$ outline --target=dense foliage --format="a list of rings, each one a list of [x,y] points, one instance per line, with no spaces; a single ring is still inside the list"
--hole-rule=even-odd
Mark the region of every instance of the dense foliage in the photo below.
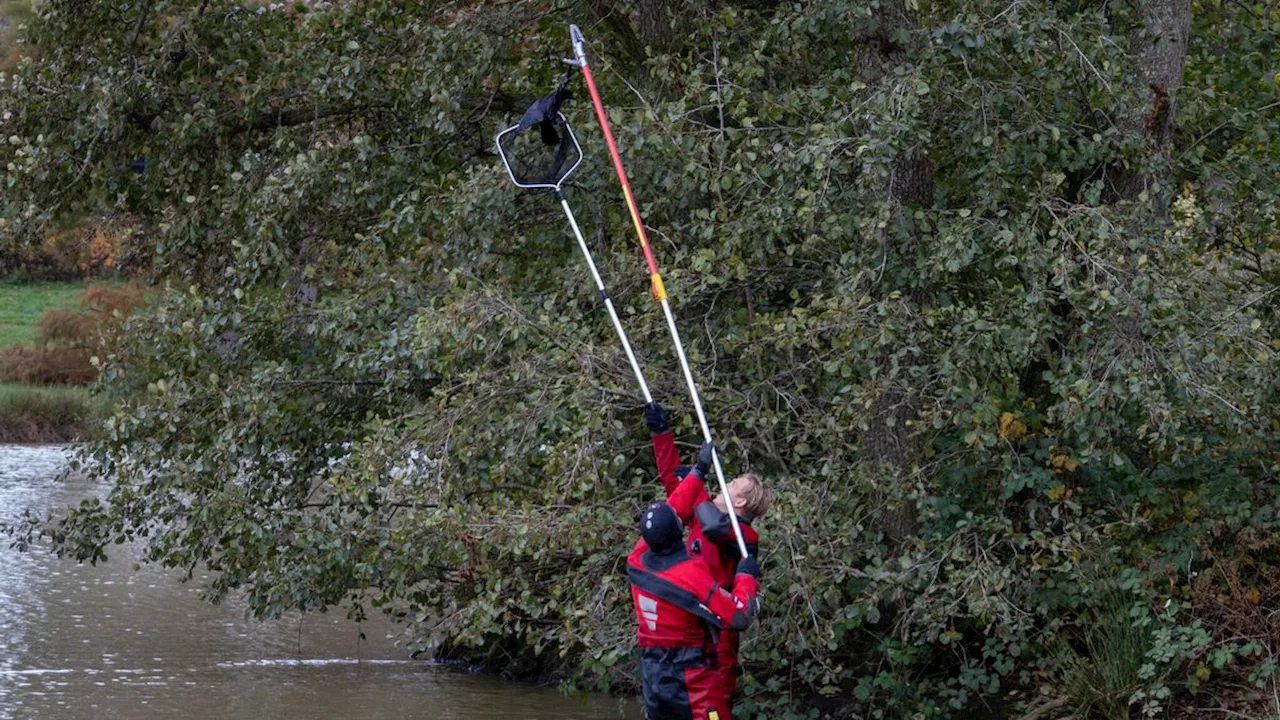
[[[808,707],[847,717],[1100,716],[1161,715],[1203,704],[1261,713],[1280,680],[1275,614],[1280,611],[1280,372],[1280,125],[1275,4],[1208,0],[929,2],[640,2],[629,16],[606,2],[318,2],[49,0],[28,39],[40,50],[7,77],[0,103],[1,231],[12,248],[33,244],[77,214],[124,212],[145,226],[138,249],[166,289],[105,364],[104,387],[127,396],[84,465],[115,484],[110,497],[46,526],[65,551],[100,559],[114,539],[145,538],[153,562],[217,570],[210,595],[244,590],[260,615],[352,602],[404,614],[425,646],[525,672],[568,671],[586,687],[628,686],[634,633],[620,561],[633,540],[633,512],[659,493],[630,374],[552,198],[512,190],[491,150],[492,137],[562,75],[569,21],[582,24],[730,472],[756,469],[780,494],[762,527],[767,615],[744,647],[749,703],[763,717],[804,717]],[[673,355],[590,110],[579,100],[567,110],[589,157],[568,191],[658,396],[676,408],[683,437],[696,438]]]

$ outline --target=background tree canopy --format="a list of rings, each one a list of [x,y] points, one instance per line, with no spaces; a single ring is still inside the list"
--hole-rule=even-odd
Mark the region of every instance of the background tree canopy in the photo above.
[[[109,498],[39,524],[65,552],[98,560],[113,541],[143,538],[155,563],[218,571],[209,596],[244,590],[261,616],[349,602],[402,614],[425,646],[519,672],[567,674],[583,687],[630,687],[634,628],[621,562],[634,537],[634,511],[660,494],[630,373],[554,201],[509,187],[491,139],[563,75],[569,22],[581,23],[730,473],[756,469],[780,494],[762,528],[767,613],[744,647],[749,708],[762,717],[876,717],[1149,716],[1213,706],[1264,713],[1278,684],[1280,594],[1280,217],[1280,8],[1263,0],[739,2],[322,2],[49,0],[27,30],[28,56],[4,78],[0,107],[0,222],[5,258],[18,258],[55,228],[91,212],[122,212],[142,223],[133,250],[163,289],[105,359],[101,389],[120,399],[105,438],[83,451],[83,469],[113,483]],[[588,155],[568,192],[655,389],[692,445],[698,433],[591,109],[581,98],[566,108]]]

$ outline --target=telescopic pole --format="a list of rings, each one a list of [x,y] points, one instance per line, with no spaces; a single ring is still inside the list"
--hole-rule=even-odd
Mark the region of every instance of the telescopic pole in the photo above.
[[[581,68],[587,86],[635,229],[649,269],[653,295],[661,304],[705,441],[712,444],[713,439],[670,307],[667,293],[660,274],[623,165],[609,125],[606,113],[585,53],[585,39],[580,29],[575,25],[571,25],[570,30],[576,64]],[[720,489],[724,497],[730,520],[742,557],[748,557],[747,549],[737,517],[718,453],[713,447],[713,463]]]
[[[614,327],[621,341],[624,350],[646,402],[652,402],[652,396],[626,334],[588,248],[571,209],[561,190],[557,188],[555,193],[569,222],[584,258],[594,279],[601,297]]]

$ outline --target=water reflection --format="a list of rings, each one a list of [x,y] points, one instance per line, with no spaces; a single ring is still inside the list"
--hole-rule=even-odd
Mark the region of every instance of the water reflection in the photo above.
[[[246,619],[244,603],[235,599],[215,607],[200,601],[200,583],[180,584],[173,573],[146,566],[134,572],[137,553],[127,546],[112,548],[111,562],[95,567],[58,559],[42,551],[20,553],[0,544],[0,720],[35,718],[127,718],[131,720],[242,718],[290,720],[438,718],[442,720],[639,718],[634,702],[602,697],[566,698],[549,689],[506,683],[488,677],[461,673],[409,660],[403,648],[395,647],[396,628],[377,619],[358,627],[340,612],[290,617],[269,624]],[[12,518],[26,508],[42,511],[76,503],[101,490],[79,480],[55,481],[67,459],[57,447],[0,446],[0,517]]]

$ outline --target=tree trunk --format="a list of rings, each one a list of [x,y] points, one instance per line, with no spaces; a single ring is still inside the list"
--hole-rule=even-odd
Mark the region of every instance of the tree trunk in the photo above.
[[[1135,102],[1118,121],[1126,132],[1142,138],[1145,147],[1143,160],[1139,166],[1115,168],[1113,186],[1114,199],[1120,201],[1140,201],[1145,191],[1150,212],[1132,216],[1129,232],[1136,237],[1152,234],[1144,219],[1154,219],[1158,224],[1168,223],[1174,184],[1171,151],[1175,117],[1175,92],[1181,86],[1190,28],[1191,0],[1138,0],[1134,6],[1137,24],[1132,30],[1131,55],[1134,66],[1127,75],[1130,93]],[[1141,357],[1145,341],[1146,323],[1141,316],[1135,314],[1116,318],[1110,330],[1116,353],[1125,357]],[[1135,278],[1132,273],[1122,273],[1131,283]]]
[[[619,7],[609,0],[588,0],[585,4],[594,25],[606,31],[608,35],[608,42],[615,46],[612,53],[628,57],[635,68],[639,68],[645,58],[644,44],[632,28],[625,6]]]
[[[638,14],[638,34],[642,42],[647,46],[657,49],[663,48],[670,43],[670,39],[674,34],[675,9],[669,0],[640,0],[636,3]]]
[[[1133,109],[1121,121],[1126,130],[1142,135],[1155,159],[1154,167],[1145,170],[1134,168],[1121,169],[1115,181],[1115,192],[1120,200],[1134,200],[1157,184],[1172,186],[1171,148],[1176,108],[1175,91],[1181,86],[1184,62],[1187,51],[1191,14],[1191,0],[1140,0],[1136,5],[1138,25],[1134,32],[1132,50],[1135,66],[1130,83],[1135,96],[1148,100]],[[1168,212],[1166,207],[1158,207],[1161,213]]]
[[[904,378],[893,378],[888,381],[891,385],[874,402],[869,412],[870,422],[861,444],[879,471],[885,474],[889,483],[896,484],[913,481],[917,465],[923,453],[919,438],[913,435],[909,422],[918,417],[919,405]],[[914,29],[917,21],[903,0],[887,0],[874,12],[875,28],[864,40],[856,54],[863,79],[871,86],[893,78],[893,68],[907,62],[906,51],[893,39],[898,31]],[[887,186],[883,189],[886,198],[896,207],[895,214],[906,216],[905,208],[932,205],[934,192],[934,167],[927,149],[916,147],[902,154],[895,160]],[[901,502],[903,494],[891,488],[876,489],[871,501],[880,507],[881,527],[891,548],[899,546],[918,532],[918,520],[913,506]],[[913,263],[919,246],[919,233],[909,229],[909,241],[895,250],[886,262],[893,258],[902,263]],[[877,364],[887,377],[894,350],[886,347]],[[918,299],[919,289],[910,293]]]

